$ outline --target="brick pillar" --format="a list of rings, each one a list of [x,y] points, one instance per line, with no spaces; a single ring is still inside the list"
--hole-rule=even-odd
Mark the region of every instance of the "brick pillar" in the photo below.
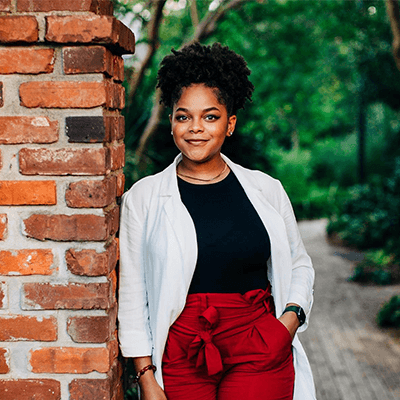
[[[116,201],[123,191],[124,138],[124,121],[121,113],[124,103],[122,54],[134,52],[134,37],[131,31],[112,16],[112,3],[108,0],[0,0],[0,359],[0,400],[44,399],[123,400],[116,331],[116,281],[117,243],[115,237],[118,226],[119,209]]]

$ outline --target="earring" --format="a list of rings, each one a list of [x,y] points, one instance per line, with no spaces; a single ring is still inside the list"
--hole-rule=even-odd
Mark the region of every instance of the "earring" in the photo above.
[[[171,129],[171,135],[173,135],[173,131]]]
[[[229,135],[232,136],[233,135],[233,131],[229,132]]]

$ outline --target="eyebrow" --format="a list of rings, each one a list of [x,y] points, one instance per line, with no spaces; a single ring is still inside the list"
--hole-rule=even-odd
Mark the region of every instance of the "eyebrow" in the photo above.
[[[211,107],[204,109],[203,112],[207,112],[215,110],[217,111],[221,111],[216,107]],[[187,108],[179,107],[175,112],[181,111],[184,112],[189,112],[189,110]]]

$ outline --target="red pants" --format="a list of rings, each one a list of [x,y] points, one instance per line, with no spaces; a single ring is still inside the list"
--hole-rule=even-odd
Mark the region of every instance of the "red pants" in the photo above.
[[[269,288],[265,290],[254,290],[243,294],[192,294],[188,296],[185,308],[170,329],[163,360],[163,372],[165,391],[168,400],[289,400],[293,399],[294,371],[291,344],[291,337],[285,326],[275,318],[273,300]]]

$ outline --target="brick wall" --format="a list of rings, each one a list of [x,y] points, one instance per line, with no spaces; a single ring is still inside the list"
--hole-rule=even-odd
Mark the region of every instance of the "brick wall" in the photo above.
[[[0,0],[0,400],[47,399],[119,400],[123,398],[116,332],[116,281],[117,243],[115,236],[118,226],[119,207],[116,201],[123,193],[124,138],[124,120],[121,114],[124,103],[122,54],[134,52],[134,36],[126,27],[112,16],[112,2],[105,0]]]

